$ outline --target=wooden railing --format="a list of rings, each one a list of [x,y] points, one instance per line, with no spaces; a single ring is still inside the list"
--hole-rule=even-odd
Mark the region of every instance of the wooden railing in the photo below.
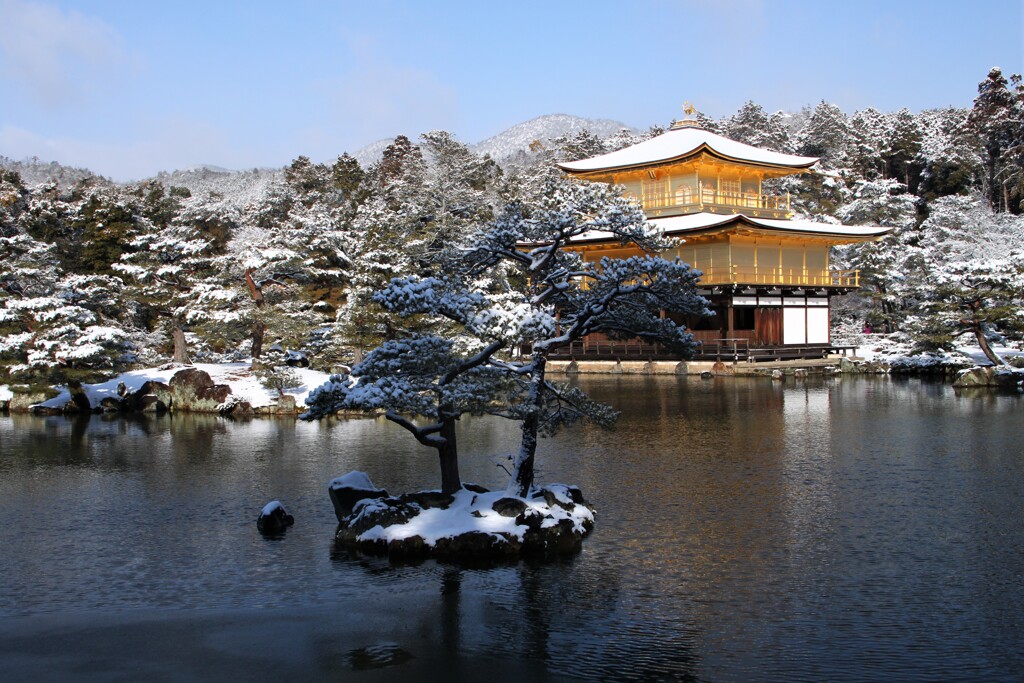
[[[859,287],[859,270],[841,270],[769,267],[760,267],[756,266],[746,267],[739,266],[703,267],[699,264],[694,264],[694,268],[702,271],[701,283],[706,285],[729,284],[829,287],[844,287],[855,288]]]
[[[698,192],[678,192],[668,195],[659,193],[645,195],[642,202],[645,210],[654,210],[675,208],[681,209],[683,213],[701,211],[708,208],[741,209],[759,210],[788,213],[791,207],[790,196],[765,195],[752,192],[721,192],[711,188],[703,188]]]

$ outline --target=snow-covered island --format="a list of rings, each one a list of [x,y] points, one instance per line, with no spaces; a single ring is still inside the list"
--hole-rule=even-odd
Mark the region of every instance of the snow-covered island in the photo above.
[[[458,561],[488,561],[516,559],[521,556],[550,557],[572,554],[580,550],[583,538],[594,528],[594,510],[577,487],[554,484],[534,489],[524,497],[501,491],[492,491],[467,483],[451,494],[429,491],[392,496],[374,485],[368,475],[362,472],[353,472],[332,481],[328,488],[339,523],[336,540],[343,547],[405,561],[429,557]]]

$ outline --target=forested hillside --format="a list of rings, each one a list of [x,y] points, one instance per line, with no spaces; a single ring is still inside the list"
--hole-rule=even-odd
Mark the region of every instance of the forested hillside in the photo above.
[[[134,363],[155,364],[171,359],[216,360],[258,357],[271,348],[303,349],[322,369],[352,359],[411,323],[389,316],[370,296],[392,278],[402,273],[440,274],[473,229],[492,218],[504,203],[529,198],[554,171],[553,163],[611,151],[662,131],[656,127],[641,136],[626,128],[606,137],[582,130],[550,141],[532,140],[516,153],[502,147],[502,163],[478,154],[446,132],[433,131],[413,140],[400,135],[384,151],[380,161],[364,168],[347,153],[324,165],[300,156],[282,171],[225,172],[208,168],[162,175],[142,183],[123,185],[58,165],[0,161],[0,382],[58,382],[107,374]],[[711,130],[750,144],[783,152],[822,157],[814,173],[778,181],[780,190],[792,192],[797,212],[816,221],[888,225],[894,230],[881,242],[847,247],[834,255],[834,266],[861,269],[865,287],[843,301],[837,336],[865,325],[902,335],[917,349],[941,348],[962,332],[1019,339],[1024,327],[1022,314],[1024,217],[1024,89],[1017,75],[1008,80],[996,68],[981,82],[973,108],[883,113],[870,108],[848,116],[826,101],[795,114],[768,112],[751,101],[726,119],[702,121]],[[495,295],[519,282],[495,282],[490,286]]]

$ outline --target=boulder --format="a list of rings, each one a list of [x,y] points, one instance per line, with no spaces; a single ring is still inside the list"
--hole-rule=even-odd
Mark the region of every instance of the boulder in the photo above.
[[[146,394],[140,398],[138,405],[140,406],[139,410],[144,413],[155,413],[159,414],[167,411],[167,406],[154,394]]]
[[[499,499],[492,504],[492,509],[500,515],[506,517],[518,517],[524,513],[527,508],[526,503],[521,499],[508,497],[504,497]]]
[[[1020,391],[1024,390],[1024,370],[1017,369],[1012,371],[999,371],[995,372],[993,378],[995,385],[1001,389],[1008,390]]]
[[[34,392],[18,389],[27,389],[27,387],[14,387],[13,395],[8,404],[8,410],[12,412],[26,412],[30,410],[32,406],[44,402],[53,397],[54,393],[41,392]]]
[[[177,389],[185,386],[190,387],[197,392],[202,389],[213,387],[215,384],[209,374],[205,371],[194,368],[184,368],[173,375],[169,382],[170,389]]]
[[[387,498],[388,494],[386,490],[376,488],[368,476],[362,472],[354,471],[330,481],[328,491],[339,522],[343,522],[351,515],[356,504],[364,499],[374,499]]]
[[[229,385],[216,385],[207,372],[194,368],[186,368],[179,371],[171,378],[169,383],[173,405],[176,410],[199,412],[218,412],[221,405],[226,402],[231,393]]]
[[[123,409],[121,400],[109,396],[104,398],[100,402],[100,407],[102,411],[108,413],[119,412]]]
[[[267,504],[262,510],[257,520],[257,527],[259,532],[266,536],[278,535],[294,524],[294,517],[288,513],[279,501],[275,500]]]
[[[440,508],[445,509],[449,507],[453,501],[453,497],[449,494],[445,494],[439,491],[424,491],[404,494],[398,497],[399,502],[416,505],[422,509]]]
[[[961,372],[953,384],[954,387],[970,387],[989,386],[994,384],[992,367],[976,367]]]
[[[289,367],[294,367],[307,368],[310,364],[307,356],[304,352],[291,350],[286,353],[285,363]]]
[[[363,499],[356,504],[351,515],[342,524],[357,535],[363,533],[377,526],[386,527],[398,524],[404,524],[417,515],[421,510],[415,506],[403,503],[394,498],[382,498],[378,499]]]
[[[857,364],[853,361],[845,357],[841,357],[839,361],[839,372],[846,373],[854,373],[858,372]]]
[[[294,395],[285,394],[280,396],[276,400],[276,412],[284,414],[296,413],[296,400]]]

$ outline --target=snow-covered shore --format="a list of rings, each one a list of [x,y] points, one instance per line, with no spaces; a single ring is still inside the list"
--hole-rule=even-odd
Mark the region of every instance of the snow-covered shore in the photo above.
[[[277,400],[277,392],[262,385],[258,377],[252,371],[249,362],[221,364],[198,364],[187,366],[175,364],[126,372],[103,383],[82,385],[82,390],[92,406],[97,406],[106,398],[119,398],[118,388],[122,383],[128,392],[138,391],[146,382],[153,381],[167,384],[173,375],[188,366],[208,373],[215,384],[223,384],[230,387],[231,394],[236,400],[248,402],[253,409],[274,405]],[[302,406],[311,391],[325,382],[329,375],[323,372],[302,368],[290,368],[291,372],[302,382],[297,386],[286,388],[283,393],[294,397],[297,406]],[[71,391],[64,387],[59,394],[36,405],[42,408],[59,409],[71,400]],[[0,400],[10,400],[14,395],[7,386],[0,386]]]

